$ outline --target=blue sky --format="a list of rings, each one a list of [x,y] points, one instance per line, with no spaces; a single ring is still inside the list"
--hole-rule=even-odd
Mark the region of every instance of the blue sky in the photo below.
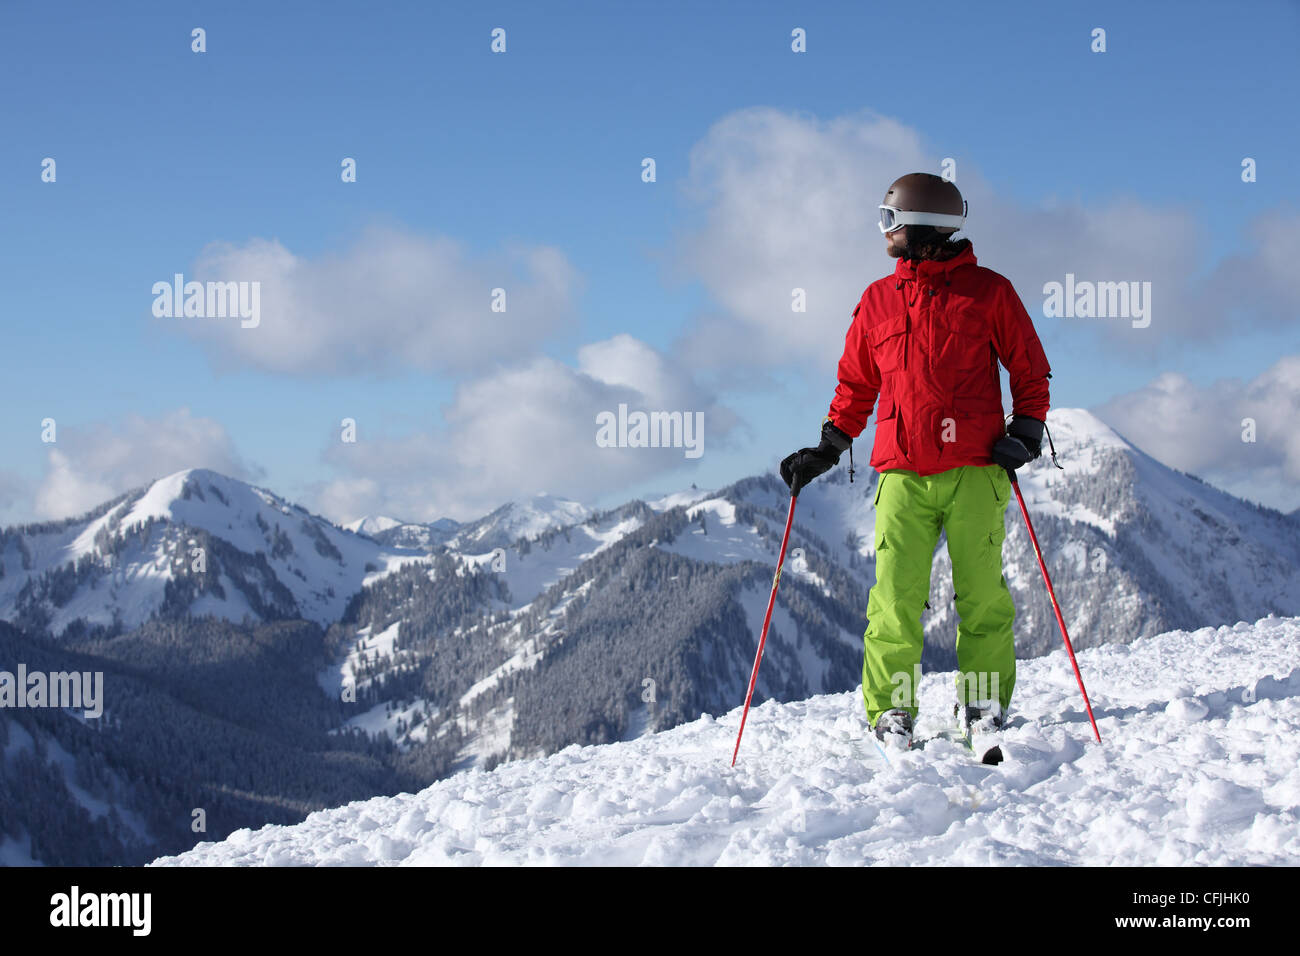
[[[1161,459],[1276,507],[1300,507],[1294,419],[1261,420],[1259,447],[1238,448],[1242,413],[1300,406],[1296,369],[1298,293],[1285,276],[1286,250],[1300,251],[1294,105],[1300,98],[1296,5],[1163,3],[893,6],[862,3],[786,4],[350,4],[167,3],[6,5],[0,13],[0,277],[3,281],[5,411],[0,417],[0,522],[66,514],[155,475],[197,464],[240,473],[340,520],[379,510],[414,518],[469,517],[506,498],[545,491],[608,504],[657,489],[717,485],[769,468],[790,449],[812,442],[834,387],[833,362],[858,291],[891,268],[873,222],[895,157],[954,158],[973,209],[967,233],[983,263],[1015,279],[1053,364],[1053,405],[1089,407]],[[197,270],[217,242],[235,249],[224,268],[261,269],[257,243],[271,243],[323,281],[380,261],[379,282],[402,262],[446,255],[447,274],[539,289],[534,335],[487,350],[463,343],[435,356],[444,327],[416,349],[384,308],[421,310],[423,291],[381,296],[372,312],[346,283],[321,297],[354,304],[346,316],[314,299],[298,334],[310,338],[315,308],[344,330],[326,344],[265,358],[250,333],[232,348],[233,326],[197,332],[150,316],[152,283]],[[836,235],[864,250],[809,289],[827,291],[806,327],[807,354],[789,348],[772,317],[744,310],[767,248],[746,247],[765,211],[798,208],[798,182],[779,196],[782,169],[847,181],[858,141],[873,144],[844,200],[861,230],[800,217],[807,256]],[[594,458],[580,399],[545,414],[549,391],[573,386],[595,399],[669,397],[710,412],[710,441],[699,461],[627,449],[613,468]],[[1041,277],[1074,268],[1085,278],[1154,280],[1159,302],[1177,303],[1147,335],[1041,318]],[[430,283],[427,298],[447,304],[437,321],[471,329],[491,316],[455,313],[466,291]],[[615,352],[614,366],[655,366],[655,386],[590,374]],[[387,353],[349,366],[349,333]],[[343,416],[359,421],[360,444],[340,449],[337,428]],[[564,260],[559,273],[522,264],[543,248]],[[1215,320],[1245,285],[1244,314]],[[340,182],[341,158],[357,159],[358,182]],[[1257,159],[1259,182],[1241,183],[1240,161]],[[39,441],[45,417],[61,429],[57,446]],[[191,52],[191,28],[207,30],[207,53]],[[489,51],[492,28],[507,30],[507,52]],[[1092,28],[1107,30],[1107,52],[1089,51]],[[792,28],[807,30],[807,53],[790,51]],[[43,158],[57,160],[57,183],[40,181]],[[640,180],[645,156],[656,159],[657,182]],[[445,239],[455,253],[423,248]]]

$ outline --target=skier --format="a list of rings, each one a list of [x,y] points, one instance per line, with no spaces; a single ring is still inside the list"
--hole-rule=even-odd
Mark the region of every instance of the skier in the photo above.
[[[964,224],[967,207],[956,185],[938,176],[913,172],[892,183],[879,210],[888,254],[898,260],[893,275],[870,284],[854,310],[838,372],[838,384],[816,448],[803,448],[782,460],[780,472],[793,494],[835,465],[863,429],[879,397],[871,465],[879,472],[875,494],[876,581],[868,597],[862,688],[868,720],[878,739],[895,748],[911,746],[923,637],[920,619],[929,591],[932,560],[941,529],[947,533],[958,621],[956,648],[959,672],[954,713],[966,736],[1000,730],[1015,684],[1014,605],[1002,572],[1001,548],[1011,487],[1008,472],[1038,457],[1048,407],[1050,368],[1029,315],[1006,277],[978,265],[970,240],[951,238]],[[997,361],[1008,369],[1014,409],[1009,427],[1004,418]]]

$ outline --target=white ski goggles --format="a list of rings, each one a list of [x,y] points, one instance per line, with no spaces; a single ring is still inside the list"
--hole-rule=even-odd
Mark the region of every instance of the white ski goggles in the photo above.
[[[908,225],[926,225],[959,229],[963,227],[969,205],[963,200],[964,211],[962,215],[943,214],[920,211],[909,211],[901,210],[897,207],[882,204],[878,207],[880,211],[880,229],[883,234],[888,234]]]

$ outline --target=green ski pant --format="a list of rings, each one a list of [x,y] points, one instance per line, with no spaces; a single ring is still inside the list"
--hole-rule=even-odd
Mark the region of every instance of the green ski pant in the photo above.
[[[878,479],[875,501],[876,583],[869,593],[863,669],[863,693],[868,720],[873,726],[882,712],[898,707],[917,717],[916,698],[924,636],[920,619],[930,591],[932,560],[942,528],[952,563],[955,603],[959,619],[956,642],[958,668],[957,701],[998,700],[1004,710],[1009,706],[1015,679],[1013,626],[1015,608],[1002,571],[1001,547],[1005,536],[1005,513],[1011,493],[1010,479],[1000,465],[958,467],[926,477],[902,468],[885,470]]]

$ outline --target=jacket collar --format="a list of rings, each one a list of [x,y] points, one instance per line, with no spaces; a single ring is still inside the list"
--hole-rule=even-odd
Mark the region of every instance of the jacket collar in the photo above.
[[[919,279],[935,281],[948,281],[948,273],[962,266],[978,264],[973,251],[973,246],[968,239],[965,246],[957,255],[950,259],[941,261],[929,260],[913,261],[901,258],[896,261],[895,278],[900,281],[911,281]]]

